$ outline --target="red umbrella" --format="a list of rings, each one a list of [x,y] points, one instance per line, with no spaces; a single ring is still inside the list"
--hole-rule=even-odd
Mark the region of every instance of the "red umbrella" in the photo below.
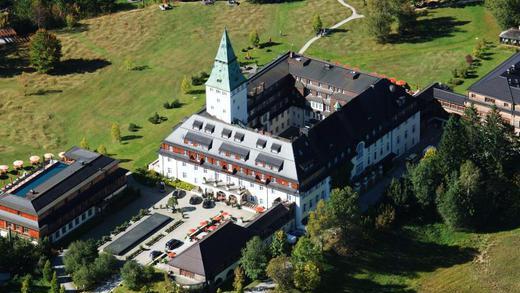
[[[260,213],[264,212],[265,208],[262,206],[258,206],[255,208],[256,212]]]
[[[397,78],[390,78],[389,80],[390,82],[395,84],[397,80],[395,79]]]
[[[213,225],[209,227],[208,228],[209,231],[213,231],[217,229],[217,226]]]
[[[176,255],[176,253],[174,252],[169,252],[168,255],[169,258],[174,258]]]
[[[229,215],[229,213],[225,212],[223,212],[222,215],[225,216]]]
[[[191,228],[189,231],[189,233],[194,233],[196,230],[197,229]]]
[[[201,226],[204,226],[208,224],[209,222],[206,220],[202,221],[200,223]]]
[[[404,86],[408,83],[407,82],[403,80],[400,80],[396,82],[396,85],[400,86]]]
[[[222,216],[216,216],[212,219],[216,221],[221,221],[222,220]]]

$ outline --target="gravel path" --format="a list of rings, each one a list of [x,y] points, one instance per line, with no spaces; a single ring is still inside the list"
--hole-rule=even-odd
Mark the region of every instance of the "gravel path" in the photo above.
[[[339,27],[355,19],[363,18],[364,16],[365,15],[358,14],[356,9],[352,6],[348,4],[343,0],[338,0],[339,3],[352,11],[352,15],[349,17],[337,23],[329,28],[331,30],[337,29]],[[299,54],[303,54],[314,42],[321,38],[321,35],[317,35],[309,40],[304,46],[300,49]]]

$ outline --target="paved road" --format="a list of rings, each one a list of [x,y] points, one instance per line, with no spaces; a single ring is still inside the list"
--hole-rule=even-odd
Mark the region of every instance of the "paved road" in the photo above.
[[[71,279],[71,276],[65,272],[64,266],[63,263],[63,256],[65,251],[64,249],[58,256],[53,259],[52,264],[54,270],[56,271],[58,282],[60,285],[65,287],[66,292],[77,292],[76,288],[74,284]]]
[[[352,11],[352,15],[349,17],[337,23],[329,28],[331,30],[337,29],[339,27],[355,19],[363,18],[364,16],[365,15],[358,14],[356,9],[352,6],[348,4],[343,0],[338,0],[339,3]],[[300,49],[299,54],[303,54],[314,42],[321,38],[321,35],[317,35],[309,40],[304,46]]]

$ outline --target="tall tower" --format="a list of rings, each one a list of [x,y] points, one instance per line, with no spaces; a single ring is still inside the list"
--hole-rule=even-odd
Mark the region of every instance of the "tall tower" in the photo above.
[[[211,115],[225,122],[230,123],[240,121],[246,125],[248,119],[247,108],[247,81],[241,72],[240,67],[228,36],[227,30],[224,30],[211,74],[206,83],[206,111]]]

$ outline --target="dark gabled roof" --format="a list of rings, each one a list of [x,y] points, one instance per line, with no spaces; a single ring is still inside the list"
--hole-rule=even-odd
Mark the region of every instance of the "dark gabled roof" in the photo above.
[[[465,101],[468,100],[466,96],[449,91],[438,88],[433,88],[433,94],[434,98],[446,101],[457,105],[464,106]]]
[[[246,158],[249,154],[249,150],[246,148],[239,147],[226,143],[222,143],[220,147],[219,148],[219,152],[228,152],[232,154],[242,156],[240,157]]]
[[[199,144],[207,148],[210,148],[212,144],[212,138],[207,137],[190,131],[189,130],[185,136],[185,139],[189,141],[194,143]]]
[[[214,231],[198,242],[187,249],[169,262],[170,265],[200,275],[205,276],[207,280],[211,280],[217,275],[236,261],[240,257],[242,249],[251,236],[245,228],[228,221],[220,226]]]
[[[270,156],[262,153],[259,153],[255,160],[255,162],[260,163],[264,163],[270,166],[277,167],[275,168],[281,169],[283,165],[283,160],[276,158]]]
[[[277,153],[279,153],[281,150],[282,146],[280,144],[274,143],[271,146],[271,151]]]
[[[469,91],[510,103],[520,104],[520,85],[515,85],[513,84],[515,80],[520,80],[520,53],[516,53],[474,84],[470,86]],[[516,66],[517,70],[515,74],[508,74],[507,72],[512,66]]]
[[[253,220],[244,227],[238,225],[230,221],[224,223],[204,238],[181,253],[170,261],[169,265],[200,275],[205,276],[208,281],[213,279],[220,273],[240,258],[242,248],[246,245],[247,241],[254,236],[259,236],[264,239],[283,226],[293,218],[293,210],[294,204],[286,206],[282,203],[278,203]]]
[[[505,38],[509,39],[518,40],[520,41],[520,29],[518,28],[512,28],[502,32],[500,35],[501,38]]]

